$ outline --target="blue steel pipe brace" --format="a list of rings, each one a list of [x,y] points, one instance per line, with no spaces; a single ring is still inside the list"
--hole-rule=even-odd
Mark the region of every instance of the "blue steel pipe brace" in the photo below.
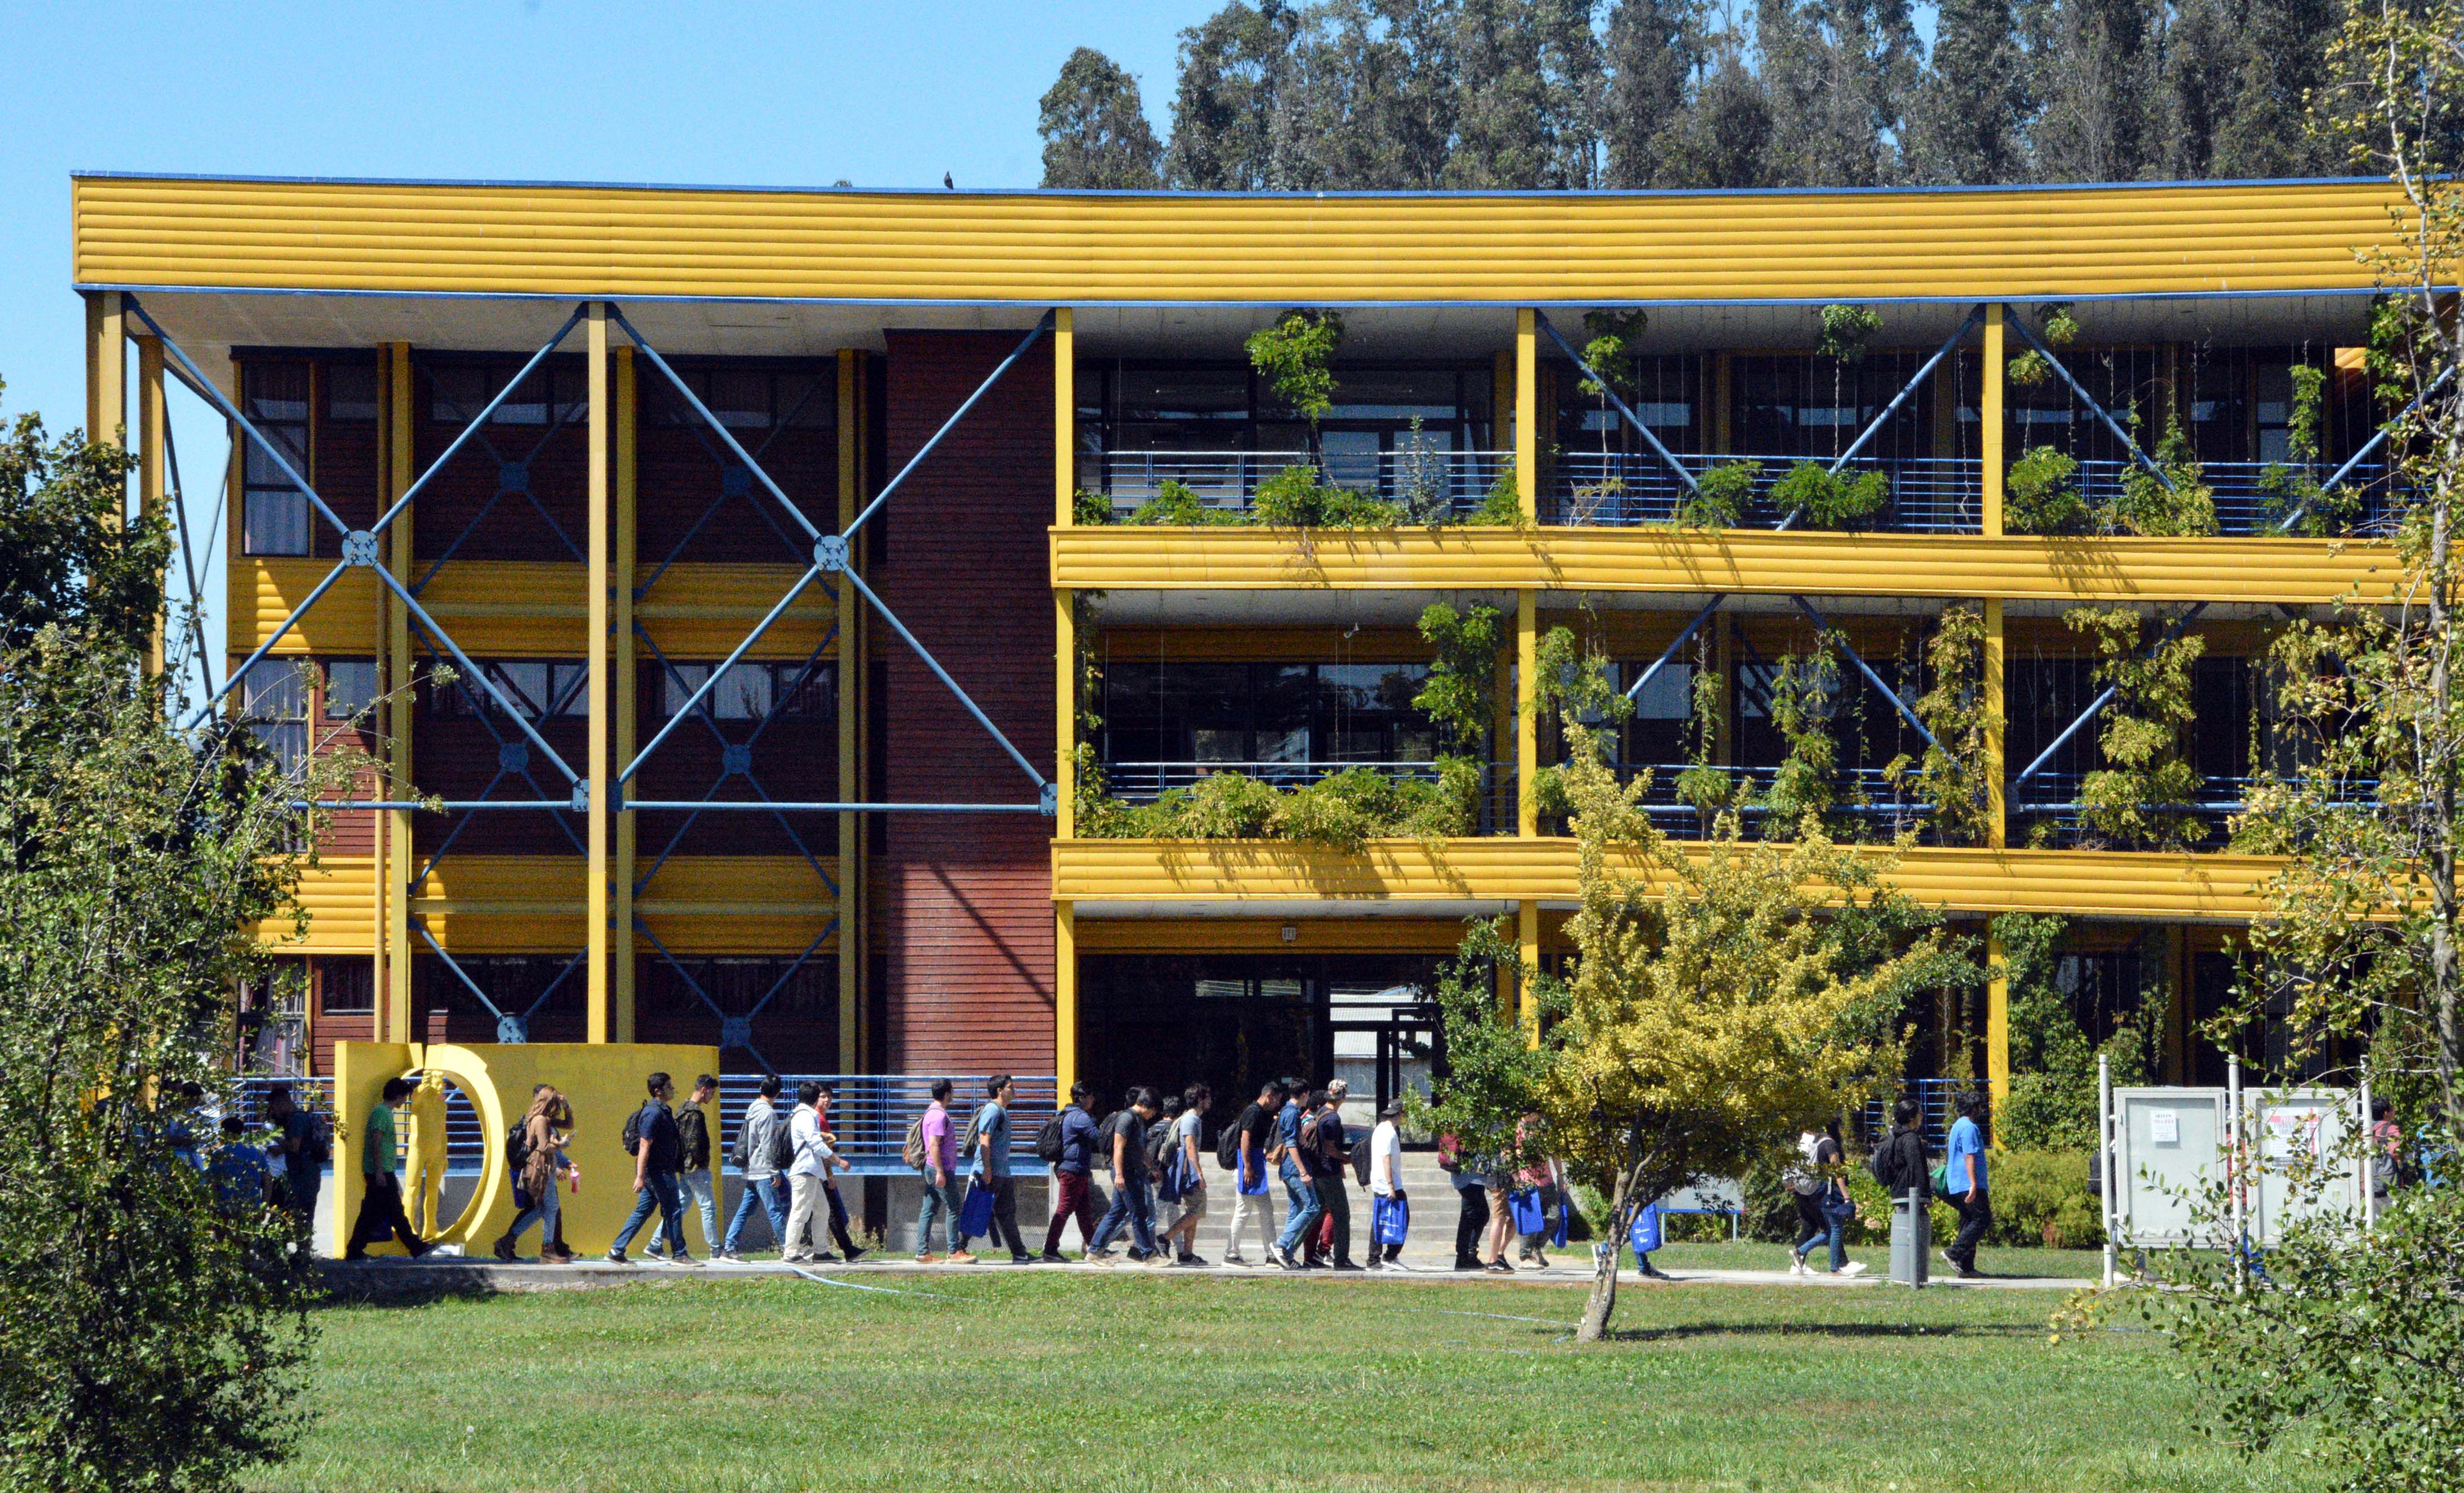
[[[1640,692],[1676,654],[1683,645],[1714,612],[1725,600],[1725,594],[1714,594],[1711,598],[1656,660],[1646,669],[1625,692],[1628,699],[1638,698]]]
[[[814,813],[859,812],[1002,812],[1042,813],[1048,812],[1040,804],[902,802],[839,802],[730,801],[627,801],[626,808],[645,812],[732,811]]]
[[[896,617],[851,566],[842,573],[907,644],[1042,790],[1046,784],[1046,779],[1010,741]]]
[[[337,565],[284,620],[275,630],[182,725],[184,732],[194,728],[210,714],[225,696],[245,678],[246,674],[300,621],[304,614],[341,577],[350,567],[348,560]]]
[[[1960,343],[1981,319],[1982,308],[1972,309],[1960,326],[1909,380],[1842,454],[1834,460],[1829,470],[1835,475],[1857,455],[1918,387],[1922,386],[1941,362]]]
[[[614,779],[619,789],[632,779],[649,757],[681,724],[691,716],[699,704],[724,675],[782,615],[792,603],[822,574],[818,567],[808,567],[794,584],[749,633],[713,671]]]
[[[413,921],[410,925],[461,981],[491,1014],[502,1021],[507,1014],[492,1000],[488,995],[441,946],[421,921]]]
[[[1886,685],[1846,640],[1845,636],[1802,596],[1792,596],[1791,601],[1822,629],[1840,636],[1840,647],[1866,680],[1886,697],[1900,714],[1929,746],[1941,749],[1940,742],[1901,696]]]
[[[424,631],[446,648],[470,677],[473,677],[539,750],[543,753],[570,783],[580,784],[583,780],[506,696],[495,681],[479,669],[424,608],[414,595],[384,565],[371,567],[381,582],[397,595]]]
[[[561,342],[585,314],[586,302],[575,309],[548,342],[540,347],[515,376],[452,440],[446,449],[369,527],[368,533],[379,533],[388,526],[470,439],[479,431],[496,409]]]
[[[843,531],[842,538],[851,538],[864,523],[870,518],[981,398],[989,391],[1040,337],[1055,325],[1055,314],[1048,309],[1025,337],[900,470],[863,511]]]
[[[2013,791],[2023,786],[2043,769],[2057,752],[2114,698],[2118,691],[2118,686],[2108,686],[2013,780],[2011,786]],[[2154,647],[2160,648],[2179,635],[2180,631],[2204,611],[2210,604],[2202,602],[2192,606],[2174,621]]]
[[[570,812],[573,804],[567,801],[292,801],[290,806],[296,809],[315,808],[332,810],[373,810],[417,812],[454,812],[506,810]]]
[[[610,317],[631,340],[730,449],[739,462],[774,494],[809,538],[818,539],[823,536],[778,485],[671,367],[611,302],[607,305]]]
[[[2085,391],[2053,351],[2030,329],[2016,309],[2005,304],[2006,320],[2053,367],[2075,396],[2088,407],[2124,447],[2136,461],[2153,475],[2171,493],[2175,484],[2099,403]]]
[[[191,377],[190,388],[204,393],[212,404],[260,446],[340,535],[352,532],[291,463],[276,444],[267,440],[231,402],[209,383],[176,341],[156,322],[132,295],[123,295],[123,307],[143,322]]]
[[[2387,440],[2393,426],[2410,415],[2456,375],[2456,367],[2450,366],[2394,418],[2385,424],[2341,467],[2320,487],[2322,493],[2334,489],[2372,451]],[[2277,533],[2287,532],[2307,513],[2307,502],[2294,510],[2278,526]]]
[[[1700,494],[1698,481],[1666,448],[1650,428],[1582,357],[1542,312],[1534,311],[1535,321],[1627,420],[1660,457],[1680,476],[1690,492]],[[1527,479],[1518,472],[1518,482]]]

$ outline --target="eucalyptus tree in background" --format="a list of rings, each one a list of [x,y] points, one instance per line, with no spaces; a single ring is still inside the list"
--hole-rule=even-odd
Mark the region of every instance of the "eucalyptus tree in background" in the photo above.
[[[1705,58],[1700,0],[1617,0],[1609,7],[1605,30],[1601,131],[1604,152],[1604,186],[1631,189],[1664,184],[1666,143],[1687,108],[1691,79]]]
[[[1043,139],[1044,187],[1079,189],[1101,188],[1153,189],[1163,185],[1158,170],[1162,148],[1145,116],[1136,79],[1104,54],[1082,45],[1065,62],[1055,82],[1041,99],[1039,132]]]
[[[1750,38],[1733,19],[1707,33],[1703,42],[1704,58],[1690,98],[1672,121],[1654,137],[1655,177],[1646,186],[1698,189],[1770,187],[1781,181],[1772,166],[1773,109],[1765,77],[1749,61]]]
[[[1454,0],[1331,0],[1300,13],[1273,126],[1287,185],[1304,189],[1432,190],[1442,185],[1459,106]]]
[[[1255,6],[1236,0],[1181,34],[1171,135],[1163,173],[1173,188],[1201,190],[1257,190],[1288,186],[1277,156],[1278,121],[1300,18],[1291,8],[1272,0]]]
[[[1898,137],[1916,83],[1923,54],[1907,0],[1764,0],[1757,8],[1757,47],[1771,121],[1768,161],[1774,186],[1871,187],[1899,179]]]
[[[2157,158],[2154,105],[2160,95],[2163,13],[2160,0],[2029,0],[2020,15],[2028,51],[2030,89],[2037,111],[2030,132],[2036,179],[2049,182],[2129,181],[2143,177]]]
[[[1599,186],[1598,124],[1603,78],[1593,0],[1460,0],[1456,8],[1456,140],[1444,170],[1444,186],[1462,188],[1586,188]]]
[[[2025,131],[2028,118],[2025,66],[2012,0],[1943,0],[1938,9],[1934,48],[1910,102],[1904,148],[1906,179],[1919,185],[1987,185],[2026,180],[2030,167]]]

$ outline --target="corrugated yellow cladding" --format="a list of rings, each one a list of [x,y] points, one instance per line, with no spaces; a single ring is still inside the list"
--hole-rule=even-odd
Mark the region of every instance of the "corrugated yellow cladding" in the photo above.
[[[75,181],[76,274],[78,283],[370,291],[1058,300],[1208,298],[1287,300],[1771,299],[1858,295],[1980,296],[2338,289],[2369,285],[2354,251],[2389,237],[2391,192],[2376,182],[1992,191],[1680,196],[1238,197],[782,192],[602,187],[92,178]]]
[[[2345,597],[2373,602],[2390,599],[2402,574],[2389,547],[2351,540],[2279,538],[2050,538],[1553,528],[1346,533],[1101,526],[1050,531],[1054,585],[1103,590],[1353,588],[1396,589],[1545,589],[1684,593],[1710,591],[1845,595],[2323,604]]]
[[[447,563],[420,593],[421,602],[466,651],[475,655],[580,655],[585,645],[585,594],[583,566],[550,562],[459,560]],[[659,649],[672,659],[722,658],[802,574],[787,564],[679,563],[668,569],[635,610]],[[277,654],[344,656],[373,652],[379,632],[377,582],[367,571],[349,570],[276,646]],[[255,558],[233,567],[232,589],[255,627],[251,636],[231,638],[230,648],[242,653],[269,636],[334,567],[328,560]],[[748,658],[801,659],[809,655],[830,626],[832,603],[819,586],[810,589],[748,652]]]
[[[1575,845],[1571,840],[1493,838],[1450,841],[1435,848],[1412,839],[1375,842],[1358,855],[1272,842],[1161,842],[1089,840],[1055,842],[1054,898],[1081,902],[1522,900],[1571,901],[1577,896]],[[2220,854],[2195,856],[2079,851],[1993,851],[1921,847],[1903,852],[1890,880],[1921,901],[1958,912],[2057,912],[2083,916],[2239,920],[2260,911],[2259,889],[2281,863],[2267,858]]]
[[[371,954],[374,940],[373,886],[374,865],[372,857],[325,855],[302,872],[297,894],[310,920],[303,938],[289,918],[269,919],[257,925],[257,939],[275,952],[285,954]]]

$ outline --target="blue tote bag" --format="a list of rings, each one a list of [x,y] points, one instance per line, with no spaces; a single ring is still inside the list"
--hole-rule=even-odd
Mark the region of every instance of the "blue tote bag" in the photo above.
[[[991,1228],[994,1211],[994,1191],[978,1178],[971,1178],[968,1191],[959,1211],[958,1231],[962,1238],[972,1239],[988,1236]]]
[[[1541,1196],[1536,1188],[1517,1188],[1509,1194],[1508,1206],[1514,1231],[1517,1235],[1528,1237],[1542,1234],[1549,1225]]]
[[[1405,1243],[1409,1226],[1409,1207],[1407,1198],[1377,1197],[1373,1199],[1372,1236],[1374,1244],[1398,1246]]]
[[[1629,1235],[1629,1243],[1639,1258],[1661,1248],[1662,1242],[1660,1214],[1655,1203],[1641,1210],[1636,1217]]]

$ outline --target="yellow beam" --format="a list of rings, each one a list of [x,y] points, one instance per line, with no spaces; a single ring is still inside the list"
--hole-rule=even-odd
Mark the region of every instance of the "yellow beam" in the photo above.
[[[1517,1020],[1526,1023],[1536,1022],[1532,982],[1541,969],[1541,909],[1537,900],[1526,898],[1519,903],[1517,925],[1518,955],[1525,976],[1517,987]],[[1539,1034],[1537,1024],[1528,1024],[1528,1037],[1532,1045],[1537,1046]]]
[[[1985,719],[1985,747],[1988,794],[1989,845],[1998,849],[2007,844],[2006,790],[2007,786],[2006,629],[2005,603],[1996,597],[1983,601],[1984,650],[1981,680]]]
[[[1055,902],[1054,1057],[1057,1089],[1065,1102],[1075,1078],[1075,1065],[1078,1048],[1078,969],[1074,907],[1069,901]]]
[[[2359,252],[2398,239],[2400,195],[2385,181],[1763,194],[1451,194],[1418,196],[908,193],[82,177],[73,181],[73,280],[88,285],[621,296],[693,296],[986,301],[1027,306],[1180,300],[1319,305],[1456,301],[1511,304],[1674,300],[2007,299],[2128,295],[2370,290],[2373,276]]]
[[[1517,592],[1515,670],[1514,673],[1517,835],[1529,838],[1538,835],[1538,803],[1535,790],[1538,757],[1536,686],[1537,676],[1537,593],[1528,589]]]
[[[2005,406],[2006,373],[2005,307],[1998,301],[1987,306],[1983,331],[1984,340],[1980,428],[1983,480],[1982,498],[1982,532],[1989,538],[2004,535],[2004,485],[2007,463],[2005,453],[2006,418]]]
[[[1354,905],[1360,911],[1410,912],[1413,902],[1458,909],[1466,902],[1505,907],[1528,899],[1554,908],[1572,908],[1579,897],[1576,845],[1570,838],[1492,836],[1438,842],[1380,839],[1353,854],[1279,841],[1169,842],[1083,839],[1054,843],[1052,896],[1076,903],[1211,903],[1220,913],[1237,914],[1243,903]],[[1896,852],[1898,864],[1887,880],[1921,902],[1955,912],[1985,914],[2014,911],[2120,920],[2236,923],[2264,914],[2262,889],[2285,863],[2274,858],[2219,852],[2191,854],[1918,846]]]
[[[2000,1115],[2009,1098],[2012,1078],[2009,1021],[2009,979],[2004,947],[1999,935],[1989,935],[1986,1027],[1987,1075],[1991,1113]]]
[[[632,345],[614,348],[614,513],[611,643],[614,682],[613,763],[629,762],[636,749],[639,684],[634,633],[635,581],[638,544],[638,389]],[[637,1029],[634,889],[638,822],[629,807],[615,817],[612,880],[611,942],[615,1043],[634,1043]],[[612,768],[608,774],[611,794],[615,792]]]
[[[1705,593],[1964,599],[1990,596],[2067,604],[2086,600],[2328,605],[2348,596],[2357,604],[2385,604],[2396,601],[2404,571],[2390,545],[2355,539],[1987,537],[1550,527],[1522,532],[1503,528],[1309,533],[1239,527],[1204,529],[1090,526],[1051,533],[1052,584],[1067,588],[1122,591],[1364,589],[1387,591],[1541,590],[1639,593],[1699,597]]]
[[[1538,349],[1535,311],[1527,307],[1516,312],[1515,395],[1513,431],[1516,476],[1520,510],[1526,521],[1537,521],[1539,486]]]
[[[140,515],[151,518],[162,511],[166,492],[165,357],[161,340],[149,336],[137,338],[139,356],[138,399],[138,465]],[[159,676],[165,665],[165,615],[158,611],[148,644],[147,673]]]
[[[589,702],[586,755],[583,772],[587,791],[586,825],[585,920],[587,1041],[604,1044],[614,1040],[609,879],[612,843],[610,804],[615,793],[610,767],[614,686],[611,650],[613,567],[609,456],[611,401],[607,307],[605,301],[592,301],[586,318],[587,442],[586,527],[588,620],[585,639]]]
[[[388,1041],[407,1042],[415,1036],[412,1020],[413,995],[407,889],[415,868],[412,816],[405,810],[385,814],[385,893],[384,1017],[376,1029]],[[412,748],[416,695],[407,607],[388,590],[383,600],[387,781],[387,798],[400,801],[414,791]],[[389,504],[409,489],[414,478],[415,446],[413,378],[408,342],[393,342],[382,346],[384,380],[384,477],[380,487]],[[407,585],[414,572],[412,510],[406,504],[385,536],[385,560],[392,574]],[[232,571],[239,571],[234,546]]]
[[[86,437],[92,442],[119,447],[123,446],[126,411],[125,316],[120,292],[102,291],[85,294],[86,357]]]

